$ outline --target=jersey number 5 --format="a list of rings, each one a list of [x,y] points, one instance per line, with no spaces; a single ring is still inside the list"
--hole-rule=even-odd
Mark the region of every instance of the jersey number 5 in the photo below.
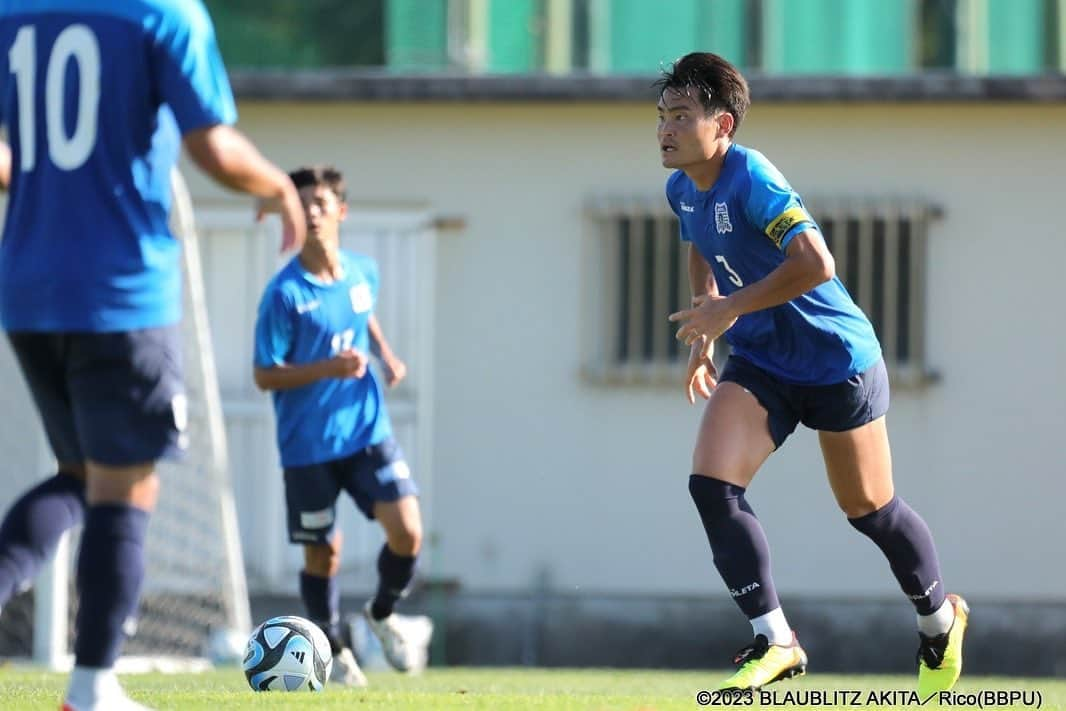
[[[728,273],[730,282],[739,287],[743,287],[744,285],[743,281],[733,268],[729,265],[725,257],[721,255],[715,255],[715,260],[722,265],[722,266]]]
[[[96,143],[101,69],[99,45],[96,36],[86,25],[76,24],[67,27],[58,35],[52,48],[46,68],[44,104],[49,157],[59,169],[69,171],[78,168],[88,159]],[[10,69],[15,74],[17,84],[20,167],[23,172],[33,170],[36,164],[36,137],[35,94],[37,68],[36,27],[28,25],[20,28],[9,52]],[[75,61],[78,74],[79,93],[73,134],[68,136],[64,122],[66,67],[71,58]]]

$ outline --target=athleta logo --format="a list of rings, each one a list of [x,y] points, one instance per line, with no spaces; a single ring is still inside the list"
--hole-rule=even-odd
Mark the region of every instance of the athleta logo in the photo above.
[[[290,652],[297,660],[301,664],[303,665],[306,654],[304,651],[298,651],[294,650]]]
[[[726,203],[722,202],[716,202],[714,206],[716,229],[719,234],[725,233],[733,231]]]
[[[683,202],[680,202],[680,207],[682,211],[692,213],[696,212],[694,206],[687,204]]]
[[[916,595],[908,595],[908,598],[912,600],[918,600],[923,599],[928,597],[931,593],[938,585],[940,581],[934,581],[922,594]]]
[[[758,582],[753,582],[743,587],[738,590],[734,589],[730,589],[731,596],[735,598],[740,597],[753,591],[761,587]]]

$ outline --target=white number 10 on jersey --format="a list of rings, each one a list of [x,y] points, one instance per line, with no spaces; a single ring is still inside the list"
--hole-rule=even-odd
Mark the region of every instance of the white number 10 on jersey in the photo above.
[[[76,24],[67,27],[57,36],[48,60],[45,79],[45,117],[49,157],[58,168],[68,171],[76,169],[85,163],[96,144],[101,68],[99,45],[96,36],[87,25]],[[36,27],[28,25],[21,27],[9,52],[10,70],[15,74],[17,86],[20,168],[24,173],[36,167],[36,133],[35,98],[37,68]],[[73,58],[78,74],[79,92],[74,133],[68,137],[64,123],[64,107],[66,66]]]

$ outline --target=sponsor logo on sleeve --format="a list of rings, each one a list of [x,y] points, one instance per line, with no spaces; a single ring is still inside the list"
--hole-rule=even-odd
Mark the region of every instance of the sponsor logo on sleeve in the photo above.
[[[791,229],[798,224],[805,222],[813,222],[810,217],[804,209],[800,207],[792,207],[783,212],[768,225],[765,232],[777,247],[780,248],[784,238]]]

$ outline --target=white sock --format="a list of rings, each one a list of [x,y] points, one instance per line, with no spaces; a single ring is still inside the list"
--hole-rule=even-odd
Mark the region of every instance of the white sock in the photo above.
[[[941,606],[930,615],[917,615],[917,623],[919,631],[928,637],[936,636],[948,632],[953,624],[955,617],[955,612],[954,607],[949,600],[945,599]]]
[[[112,669],[81,667],[76,666],[72,671],[66,698],[73,706],[90,708],[97,704],[99,700],[117,692],[121,693],[121,688]]]
[[[755,636],[761,634],[766,636],[770,645],[788,646],[792,644],[793,634],[780,606],[769,612],[750,620]]]

